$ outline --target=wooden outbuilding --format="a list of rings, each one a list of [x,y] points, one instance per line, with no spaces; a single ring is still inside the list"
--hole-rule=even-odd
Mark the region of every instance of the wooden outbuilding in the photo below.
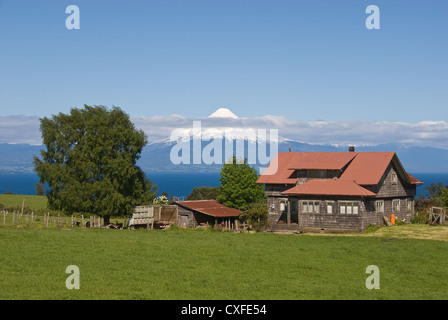
[[[176,201],[175,204],[178,205],[178,220],[177,225],[181,227],[190,228],[195,228],[200,225],[205,225],[216,226],[221,224],[230,226],[234,224],[236,220],[242,212],[241,210],[227,207],[215,200],[193,200],[191,201]]]

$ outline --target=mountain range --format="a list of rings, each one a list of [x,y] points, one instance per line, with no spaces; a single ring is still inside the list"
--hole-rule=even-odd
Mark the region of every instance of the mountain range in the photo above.
[[[171,131],[171,137],[163,133],[157,137],[150,137],[149,143],[143,148],[138,164],[146,173],[155,172],[218,172],[228,156],[239,150],[237,146],[243,146],[244,157],[249,159],[249,163],[257,168],[266,167],[267,163],[260,162],[261,159],[268,157],[273,158],[276,150],[280,152],[341,152],[348,151],[349,144],[319,144],[296,140],[280,136],[276,132],[271,136],[272,132],[265,132],[266,136],[260,139],[261,135],[247,137],[247,128],[239,126],[245,118],[240,118],[227,108],[219,108],[202,122],[206,126],[201,128],[201,122],[193,122],[193,126],[180,128]],[[448,149],[432,146],[413,145],[412,143],[388,143],[355,146],[357,151],[389,151],[396,152],[404,167],[409,173],[448,173]],[[44,146],[25,144],[0,143],[0,174],[33,172],[33,156],[40,156],[40,151]],[[177,130],[177,139],[173,139],[172,133]],[[269,146],[274,146],[273,154],[270,154]],[[184,159],[183,163],[176,164],[180,158]],[[255,161],[251,161],[249,156],[254,155]],[[264,147],[268,149],[266,152],[259,147]],[[231,134],[227,135],[226,130],[230,130]],[[227,149],[231,149],[229,154]],[[259,150],[261,155],[257,155]],[[214,158],[214,163],[210,164]]]
[[[410,173],[416,172],[435,173],[448,173],[448,150],[430,147],[419,147],[402,144],[396,144],[390,143],[373,146],[357,146],[355,151],[389,151],[396,152],[404,167]],[[194,151],[193,142],[190,143],[189,158],[191,164],[174,164],[170,158],[175,142],[163,141],[149,143],[142,151],[141,156],[137,164],[146,172],[216,172],[220,170],[225,159],[222,157],[221,163],[205,164],[202,158],[200,164],[193,164]],[[40,156],[40,150],[46,148],[43,146],[38,146],[26,144],[0,144],[0,174],[23,173],[32,172],[33,168],[33,156]],[[349,146],[343,145],[320,145],[288,140],[278,142],[278,152],[287,152],[291,149],[292,152],[341,152],[348,151]],[[248,156],[249,146],[257,148],[259,144],[245,140],[244,143],[244,157]],[[201,152],[210,142],[202,141]],[[234,146],[233,150],[236,150],[236,138],[232,142]],[[265,164],[257,162],[254,166],[265,166]],[[201,143],[200,140],[194,143]]]

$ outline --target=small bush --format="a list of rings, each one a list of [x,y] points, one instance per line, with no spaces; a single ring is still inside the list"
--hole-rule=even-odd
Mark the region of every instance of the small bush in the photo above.
[[[410,224],[425,224],[429,223],[429,217],[426,211],[422,211],[424,212],[417,212],[413,217],[410,222],[412,223]]]

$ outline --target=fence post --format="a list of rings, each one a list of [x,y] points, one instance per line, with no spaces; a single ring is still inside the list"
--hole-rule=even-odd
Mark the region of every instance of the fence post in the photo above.
[[[84,216],[82,213],[82,228],[86,227],[85,226],[84,221]]]
[[[3,211],[3,225],[5,225],[6,221],[6,213],[4,209]]]
[[[46,218],[45,223],[46,221],[46,227],[48,227],[49,219],[49,213],[48,211]]]
[[[31,217],[31,225],[35,224],[34,223],[34,213],[32,210]]]
[[[14,226],[15,214],[15,210],[13,211],[12,220],[12,226]]]
[[[71,218],[71,226],[73,229],[74,223],[74,218],[72,213]]]

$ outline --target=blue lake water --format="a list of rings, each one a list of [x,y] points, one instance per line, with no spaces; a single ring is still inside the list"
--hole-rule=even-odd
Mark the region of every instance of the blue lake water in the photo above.
[[[183,173],[185,172],[176,173],[170,172],[166,173],[158,172],[156,173],[146,173],[147,177],[156,185],[158,185],[159,195],[163,192],[167,192],[169,196],[173,195],[179,197],[185,197],[189,195],[194,187],[207,186],[220,186],[219,176],[220,178],[219,172],[211,173],[205,173],[201,172],[197,173]],[[36,195],[34,184],[40,180],[35,173],[16,173],[14,174],[4,174],[0,175],[0,194],[7,192],[11,192],[15,194]]]
[[[159,186],[159,195],[163,192],[167,192],[169,196],[173,195],[179,197],[185,197],[189,195],[194,187],[207,186],[219,186],[219,172],[208,173],[198,172],[199,173],[191,172],[186,173],[184,172],[177,173],[171,172],[155,172],[153,173],[148,173],[147,177],[151,179],[153,183]],[[21,194],[32,195],[36,194],[34,184],[40,180],[35,173],[16,173],[14,174],[4,174],[0,175],[0,194],[7,192],[11,192],[17,194]],[[441,182],[445,185],[448,185],[448,173],[410,173],[426,184],[417,187],[417,198],[421,194],[426,195],[425,187],[429,186],[432,182],[437,183]]]

